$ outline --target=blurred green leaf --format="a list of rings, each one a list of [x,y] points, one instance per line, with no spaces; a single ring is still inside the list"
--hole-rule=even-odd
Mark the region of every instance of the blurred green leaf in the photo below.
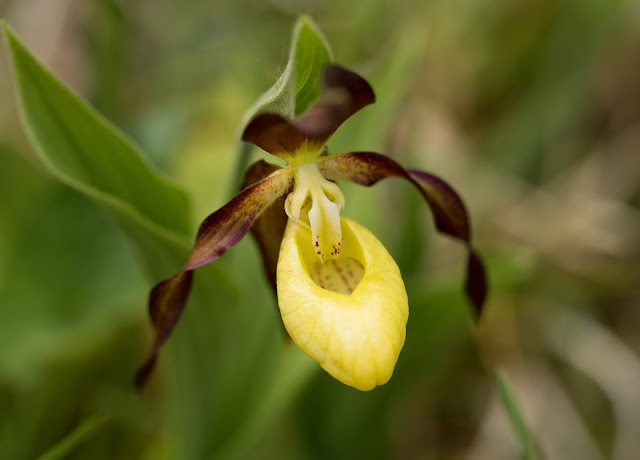
[[[506,373],[502,370],[498,370],[495,375],[499,394],[503,405],[506,411],[515,436],[520,449],[523,460],[535,460],[538,458],[536,454],[534,444],[531,438],[520,409],[515,398],[510,381]]]
[[[145,240],[147,234],[165,241],[180,245],[186,244],[189,233],[188,200],[184,192],[153,171],[134,146],[109,123],[59,81],[34,58],[5,23],[3,28],[9,47],[24,125],[35,149],[44,165],[62,182],[92,197],[114,212],[129,230],[135,230],[134,238]],[[137,234],[142,228],[145,234]]]
[[[18,198],[7,206],[0,206],[0,222],[9,233],[10,243],[3,255],[3,261],[10,268],[0,274],[0,379],[20,386],[33,383],[42,377],[42,373],[52,361],[87,351],[110,335],[115,327],[123,322],[138,321],[143,317],[144,308],[132,308],[144,295],[141,272],[130,252],[126,239],[103,214],[96,211],[94,205],[85,198],[63,186],[50,182],[40,190],[25,190],[25,186],[12,190],[34,194],[30,200],[19,204],[29,209],[15,213]],[[22,174],[18,175],[24,182],[32,180],[33,175]],[[0,167],[12,166],[5,158],[0,163]],[[8,191],[6,187],[0,187],[0,191]]]
[[[321,77],[324,68],[333,61],[333,55],[328,43],[311,18],[305,15],[301,15],[294,27],[288,62],[284,71],[272,87],[260,96],[257,101],[245,114],[241,126],[241,130],[255,114],[262,112],[274,112],[289,118],[293,118],[306,110],[311,103],[319,97],[322,91]],[[240,142],[237,162],[235,171],[234,194],[239,186],[248,163],[253,146],[247,143]]]
[[[108,421],[108,417],[104,414],[98,414],[88,418],[79,425],[72,432],[44,454],[38,457],[38,460],[55,460],[64,459],[68,457],[78,445],[91,436],[97,431]]]

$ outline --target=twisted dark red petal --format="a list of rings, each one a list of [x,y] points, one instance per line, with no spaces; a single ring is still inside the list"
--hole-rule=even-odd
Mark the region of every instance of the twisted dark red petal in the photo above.
[[[153,345],[149,356],[137,374],[136,381],[138,388],[143,388],[155,365],[158,351],[174,329],[183,312],[189,295],[194,269],[217,259],[244,236],[265,209],[288,190],[292,182],[292,174],[290,170],[280,169],[243,190],[224,206],[206,218],[200,226],[194,247],[188,261],[179,273],[172,277],[159,283],[152,289],[149,299],[149,312],[154,330]]]
[[[204,220],[199,229],[194,248],[183,270],[191,270],[215,260],[241,239],[247,232],[263,211],[275,200],[284,194],[292,182],[292,171],[285,169],[280,169],[272,175],[244,189],[229,202]]]
[[[440,178],[424,171],[414,170],[407,170],[390,158],[380,154],[371,152],[354,152],[337,155],[330,155],[319,160],[318,165],[323,176],[331,180],[347,180],[368,187],[387,177],[399,177],[407,180],[416,186],[422,193],[433,213],[436,227],[439,231],[460,240],[466,245],[468,255],[465,291],[473,307],[477,318],[481,315],[487,294],[487,279],[482,261],[471,245],[471,234],[469,217],[463,202],[453,188]]]
[[[136,375],[136,386],[140,389],[144,386],[154,368],[159,348],[166,340],[175,326],[183,311],[191,288],[193,272],[189,270],[180,272],[173,277],[159,283],[152,289],[149,299],[149,312],[155,333],[151,353]]]

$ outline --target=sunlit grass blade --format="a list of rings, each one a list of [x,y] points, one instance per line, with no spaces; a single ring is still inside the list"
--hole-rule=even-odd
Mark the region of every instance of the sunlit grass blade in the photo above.
[[[511,383],[505,371],[499,369],[495,374],[496,382],[501,401],[504,407],[521,452],[521,456],[523,460],[538,460],[534,443],[531,437],[513,392]]]

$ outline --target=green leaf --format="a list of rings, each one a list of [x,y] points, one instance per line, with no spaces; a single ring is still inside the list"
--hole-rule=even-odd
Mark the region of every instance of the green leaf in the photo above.
[[[38,457],[38,460],[55,460],[68,458],[68,457],[78,445],[89,438],[100,429],[102,428],[109,418],[106,414],[97,414],[86,419],[74,430],[69,435],[64,438],[47,452]]]
[[[272,87],[260,96],[257,101],[245,114],[241,125],[243,129],[256,114],[264,112],[276,113],[287,118],[293,118],[306,110],[312,102],[318,98],[322,91],[321,78],[323,69],[333,61],[333,55],[328,43],[311,18],[305,15],[301,15],[294,26],[288,62],[284,71]],[[245,143],[240,142],[235,172],[235,178],[233,194],[237,192],[242,180],[244,172],[249,163],[252,146]]]
[[[515,398],[510,381],[506,373],[502,370],[498,370],[495,375],[499,393],[503,405],[506,411],[515,436],[520,448],[522,458],[525,460],[535,460],[538,458],[536,454],[534,444],[531,438],[520,409]]]
[[[302,15],[296,23],[293,32],[288,64],[282,74],[271,88],[261,95],[255,105],[250,108],[244,116],[246,122],[259,112],[273,112],[291,118],[298,115],[306,110],[310,103],[319,97],[322,91],[320,80],[323,69],[333,61],[332,53],[326,40],[309,16]]]
[[[322,89],[320,82],[320,77],[324,68],[333,61],[332,53],[326,40],[310,18],[302,16],[298,21],[294,30],[294,47],[291,48],[288,69],[292,64],[295,68],[295,111],[292,115],[296,116],[304,112],[309,106],[314,101],[320,96]],[[288,72],[286,68],[281,79]]]
[[[134,227],[138,234],[133,238],[146,236],[186,247],[189,241],[188,199],[184,192],[154,171],[137,149],[120,132],[58,80],[34,58],[7,25],[3,23],[3,30],[8,43],[23,122],[31,142],[44,165],[62,182],[92,197],[112,211],[125,226]]]

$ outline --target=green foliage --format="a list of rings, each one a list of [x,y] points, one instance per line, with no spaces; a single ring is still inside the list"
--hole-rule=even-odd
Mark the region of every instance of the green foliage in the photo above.
[[[61,181],[92,197],[116,213],[119,218],[127,221],[127,227],[136,226],[167,240],[184,243],[189,234],[188,205],[186,194],[153,171],[131,142],[57,80],[32,56],[5,24],[3,28],[9,46],[24,124],[33,145],[44,165]]]

